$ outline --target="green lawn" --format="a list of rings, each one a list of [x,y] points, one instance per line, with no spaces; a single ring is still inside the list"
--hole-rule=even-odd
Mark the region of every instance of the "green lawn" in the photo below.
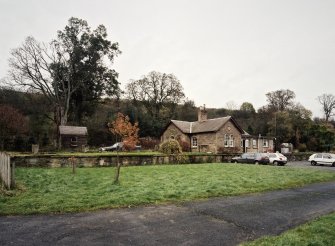
[[[335,241],[335,213],[325,216],[289,231],[285,232],[278,236],[268,237],[264,237],[255,241],[249,243],[241,244],[244,246],[265,246],[270,245],[287,246],[306,245],[325,246],[334,245]]]
[[[121,169],[120,185],[112,185],[115,169],[111,167],[97,168],[78,168],[77,173],[73,175],[70,168],[57,168],[51,169],[43,168],[16,168],[16,179],[19,189],[13,192],[0,192],[0,214],[25,214],[59,212],[84,211],[102,208],[108,208],[126,206],[133,206],[141,204],[159,203],[206,198],[210,197],[235,195],[295,187],[310,183],[335,180],[335,172],[326,172],[308,169],[299,169],[284,167],[238,164],[200,164],[196,165],[168,165],[125,167]]]

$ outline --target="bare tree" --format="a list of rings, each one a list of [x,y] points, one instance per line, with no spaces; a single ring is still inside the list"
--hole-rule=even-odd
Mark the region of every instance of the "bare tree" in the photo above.
[[[292,91],[287,89],[285,90],[283,89],[275,91],[271,92],[270,92],[266,94],[267,100],[269,102],[269,106],[278,110],[282,111],[293,105],[293,100],[295,97],[295,93]]]
[[[230,111],[237,110],[238,109],[238,105],[232,100],[228,101],[226,104],[226,108]]]
[[[322,106],[323,111],[325,115],[325,119],[328,123],[330,117],[334,115],[333,110],[334,112],[335,106],[335,96],[331,94],[323,94],[317,98],[319,102]]]
[[[128,84],[126,88],[128,96],[135,101],[143,103],[146,108],[151,116],[157,119],[162,109],[167,106],[175,105],[180,102],[184,97],[183,88],[176,76],[172,74],[168,74],[152,71],[146,76],[138,80],[132,81]]]
[[[67,75],[68,79],[56,80],[59,75],[53,66],[57,64],[65,63],[64,55],[59,48],[59,47],[38,42],[32,37],[28,37],[22,46],[16,49],[12,50],[10,59],[9,60],[10,69],[9,74],[9,83],[21,89],[43,93],[52,105],[54,106],[55,114],[54,120],[57,126],[67,124],[67,117],[69,109],[70,98],[72,94],[78,87],[78,85],[73,85],[71,79],[69,79],[70,74]]]

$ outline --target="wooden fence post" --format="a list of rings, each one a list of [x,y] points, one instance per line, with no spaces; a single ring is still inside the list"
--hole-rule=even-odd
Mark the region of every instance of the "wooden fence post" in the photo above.
[[[5,153],[1,152],[0,153],[0,176],[1,182],[7,189],[11,189],[15,187],[15,180],[14,178],[15,166],[13,162],[11,165],[10,156]]]

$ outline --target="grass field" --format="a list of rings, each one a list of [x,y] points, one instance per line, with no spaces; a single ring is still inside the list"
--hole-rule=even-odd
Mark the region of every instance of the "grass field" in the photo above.
[[[268,237],[264,237],[258,240],[249,243],[241,244],[244,246],[265,246],[269,245],[282,246],[310,245],[321,246],[325,246],[334,245],[335,241],[335,213],[325,216],[301,226],[298,227],[292,230],[290,230],[278,236]]]
[[[196,165],[171,165],[131,167],[125,167],[121,169],[120,185],[112,185],[115,169],[111,167],[99,168],[78,168],[77,173],[73,175],[70,168],[56,168],[52,169],[32,168],[16,168],[16,180],[19,188],[13,192],[0,192],[0,214],[23,214],[67,212],[92,210],[102,208],[133,206],[141,204],[150,204],[197,199],[219,196],[228,196],[301,186],[309,183],[335,180],[335,172],[324,172],[315,170],[268,166],[237,164],[200,164]]]

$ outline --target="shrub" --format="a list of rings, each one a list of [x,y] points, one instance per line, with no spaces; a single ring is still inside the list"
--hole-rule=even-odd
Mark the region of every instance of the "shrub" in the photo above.
[[[161,152],[165,154],[178,154],[182,153],[182,149],[180,145],[177,140],[171,139],[166,141],[161,144],[159,149],[160,151]]]
[[[306,144],[299,144],[297,150],[298,148],[299,152],[306,152],[307,148]]]
[[[218,153],[226,154],[239,153],[240,151],[241,150],[237,147],[219,147],[218,149]]]
[[[190,143],[188,141],[184,141],[179,139],[177,140],[182,149],[183,152],[189,152],[190,150]]]
[[[157,148],[155,147],[159,145],[159,140],[154,138],[147,137],[145,138],[140,138],[139,141],[142,148],[142,149],[147,150],[154,150]]]

